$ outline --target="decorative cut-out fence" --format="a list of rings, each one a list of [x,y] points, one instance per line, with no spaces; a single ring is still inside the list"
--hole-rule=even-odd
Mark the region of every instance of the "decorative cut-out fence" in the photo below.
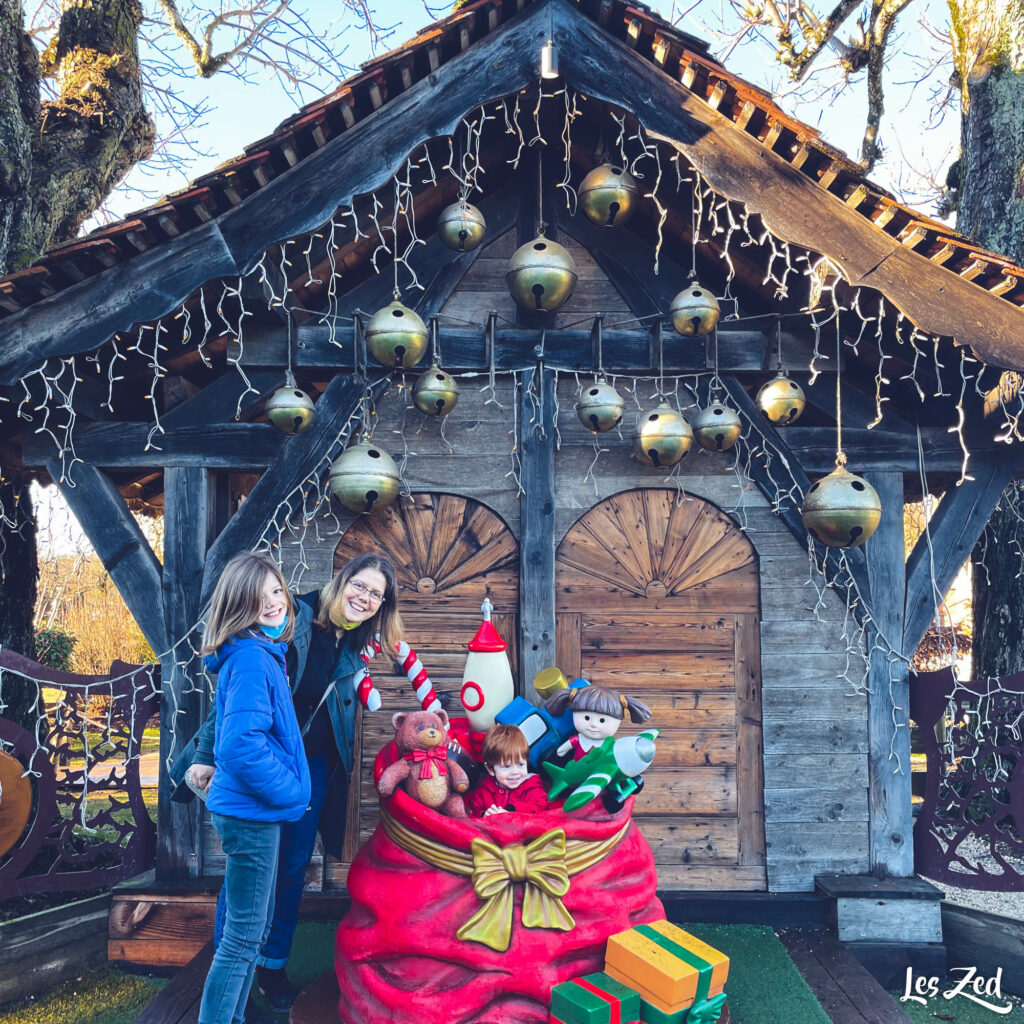
[[[6,896],[105,887],[146,870],[154,864],[156,828],[147,810],[142,781],[142,750],[146,723],[159,710],[159,669],[154,666],[139,667],[115,660],[106,676],[85,676],[56,671],[9,651],[0,651],[0,710],[17,686],[35,688],[34,730],[0,716],[0,891]],[[151,773],[157,776],[156,758]]]
[[[915,869],[920,874],[935,881],[965,888],[998,891],[1019,891],[1024,885],[1024,774],[1022,730],[1024,723],[1024,674],[960,683],[949,669],[911,677],[911,717],[917,723],[927,759],[926,792],[914,829]]]

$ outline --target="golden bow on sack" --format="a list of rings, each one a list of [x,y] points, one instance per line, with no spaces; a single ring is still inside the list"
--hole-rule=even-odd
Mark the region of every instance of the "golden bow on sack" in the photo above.
[[[568,931],[576,924],[561,900],[569,888],[569,871],[565,862],[566,841],[563,829],[554,829],[526,844],[516,844],[503,848],[480,838],[473,839],[471,846],[473,865],[471,878],[475,893],[485,904],[457,932],[458,939],[477,941],[501,953],[510,946],[513,917],[515,885],[523,882],[522,926],[526,928],[546,928]]]

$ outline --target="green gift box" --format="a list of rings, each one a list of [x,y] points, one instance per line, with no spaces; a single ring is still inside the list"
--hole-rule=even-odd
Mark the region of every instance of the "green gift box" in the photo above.
[[[564,1024],[638,1024],[641,1020],[641,999],[638,993],[604,973],[598,972],[559,984],[551,992],[551,1016]]]

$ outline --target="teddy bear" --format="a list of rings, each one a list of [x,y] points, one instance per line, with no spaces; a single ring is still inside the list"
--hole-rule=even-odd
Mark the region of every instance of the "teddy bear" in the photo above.
[[[410,797],[452,818],[466,818],[467,814],[461,794],[469,788],[468,775],[447,749],[448,715],[443,709],[433,712],[396,713],[391,717],[400,758],[383,772],[376,786],[382,797],[389,798],[400,784]]]

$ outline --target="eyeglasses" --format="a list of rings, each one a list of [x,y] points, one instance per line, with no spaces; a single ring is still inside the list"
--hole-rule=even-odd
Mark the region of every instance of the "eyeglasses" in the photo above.
[[[359,595],[367,597],[373,604],[379,604],[384,601],[385,595],[379,591],[368,587],[358,579],[350,579],[348,583]]]

